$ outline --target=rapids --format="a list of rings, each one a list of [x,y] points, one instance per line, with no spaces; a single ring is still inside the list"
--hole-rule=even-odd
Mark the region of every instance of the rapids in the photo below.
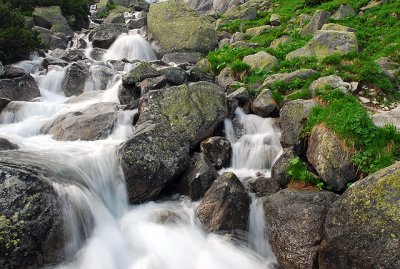
[[[53,267],[61,269],[247,269],[271,269],[275,259],[265,237],[265,218],[261,200],[251,193],[252,201],[249,222],[249,230],[245,240],[229,239],[221,235],[207,233],[195,215],[197,204],[184,197],[172,197],[168,200],[147,203],[139,205],[129,205],[123,175],[119,165],[116,151],[117,147],[133,133],[133,118],[137,111],[120,111],[116,125],[113,131],[106,139],[94,141],[56,141],[49,135],[40,134],[40,128],[59,115],[78,110],[100,102],[118,102],[118,90],[123,72],[119,72],[105,85],[100,82],[98,69],[111,67],[107,60],[129,59],[152,60],[157,58],[144,38],[132,32],[120,36],[104,56],[102,61],[91,60],[90,76],[86,83],[85,93],[78,97],[65,97],[61,89],[66,67],[51,66],[47,72],[39,68],[43,58],[35,57],[30,60],[15,64],[31,73],[40,88],[41,96],[36,102],[11,102],[0,115],[0,135],[19,145],[24,155],[41,156],[34,161],[63,176],[68,175],[70,181],[52,182],[63,203],[67,261]],[[281,152],[279,141],[279,131],[275,128],[271,119],[263,119],[254,115],[247,115],[239,109],[235,112],[238,123],[233,124],[229,119],[224,120],[227,138],[232,142],[233,154],[231,167],[219,171],[234,171],[244,183],[249,177],[254,177],[257,173],[268,176],[272,164]],[[86,55],[90,55],[91,45],[88,41],[88,48],[84,51]],[[173,215],[173,221],[164,220],[166,215]]]

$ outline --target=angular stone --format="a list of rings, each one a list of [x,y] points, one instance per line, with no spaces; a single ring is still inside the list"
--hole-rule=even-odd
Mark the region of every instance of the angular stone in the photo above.
[[[252,69],[256,69],[257,68],[269,71],[278,66],[279,66],[279,63],[276,57],[264,51],[262,51],[255,54],[246,56],[243,58],[243,62],[249,65]]]
[[[269,117],[277,108],[277,104],[272,95],[272,91],[268,89],[264,89],[251,104],[251,109],[253,113],[261,117]]]
[[[299,33],[300,35],[304,36],[308,35],[312,35],[316,34],[318,30],[320,30],[323,25],[327,22],[331,14],[331,13],[321,10],[317,10],[313,16],[312,17],[310,21]]]
[[[201,142],[200,147],[201,150],[212,164],[213,166],[217,168],[221,168],[225,165],[228,164],[231,156],[231,143],[226,138],[222,137],[211,137]]]

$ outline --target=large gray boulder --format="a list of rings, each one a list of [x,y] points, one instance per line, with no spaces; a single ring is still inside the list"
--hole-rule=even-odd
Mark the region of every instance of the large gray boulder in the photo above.
[[[126,27],[125,28],[123,24],[107,23],[109,24],[103,24],[94,29],[89,36],[90,37],[92,41],[93,47],[98,48],[108,49],[119,35],[128,31]]]
[[[400,107],[398,107],[394,109],[389,111],[382,111],[372,115],[372,119],[374,124],[379,127],[383,127],[387,124],[392,124],[396,126],[397,130],[400,130]]]
[[[62,32],[67,36],[72,36],[73,32],[69,26],[67,21],[62,14],[61,10],[59,6],[49,6],[45,7],[36,7],[32,14],[35,25],[41,27],[48,29],[54,33]]]
[[[305,46],[289,53],[286,57],[287,60],[291,60],[295,58],[304,57],[309,57],[314,56],[320,59],[330,55],[339,54],[344,54],[355,51],[358,51],[358,45],[357,38],[354,32],[324,30],[320,30]]]
[[[357,15],[356,14],[356,11],[349,5],[348,4],[344,4],[339,7],[339,9],[330,17],[333,19],[338,20],[353,16]]]
[[[58,48],[61,49],[66,49],[68,45],[68,40],[66,36],[60,35],[55,35],[54,33],[47,29],[42,27],[37,26],[33,26],[33,30],[38,32],[39,33],[39,37],[44,45],[46,45],[50,50],[54,50]]]
[[[29,101],[35,98],[40,97],[40,91],[35,81],[31,75],[23,70],[22,69],[8,66],[6,66],[5,78],[0,79],[0,98],[4,98],[8,99],[12,101]]]
[[[333,89],[338,89],[345,93],[349,93],[351,89],[351,87],[350,83],[347,83],[342,80],[342,78],[336,75],[329,75],[331,76],[322,77],[314,81],[310,84],[309,89],[312,95],[316,94],[317,90],[325,90],[326,88]]]
[[[73,62],[66,70],[64,79],[62,83],[62,89],[65,95],[65,96],[69,97],[75,95],[79,95],[83,93],[84,92],[85,84],[86,81],[89,76],[89,68],[87,64],[83,62]]]
[[[317,269],[318,251],[320,242],[322,238],[323,226],[326,214],[332,204],[338,196],[330,192],[288,189],[284,189],[278,193],[268,196],[264,203],[267,225],[267,231],[270,244],[282,268],[289,269]]]
[[[206,226],[209,231],[214,232],[222,231],[230,233],[238,230],[247,231],[248,217],[250,206],[250,199],[244,187],[234,173],[224,173],[215,180],[205,195],[201,203],[197,209],[197,214],[201,222]]]
[[[315,169],[320,177],[327,183],[331,185],[335,191],[341,191],[345,189],[347,182],[354,180],[357,172],[355,167],[352,162],[354,157],[354,150],[346,146],[345,141],[328,128],[321,124],[314,127],[309,138],[307,153],[307,158],[310,163]]]
[[[145,79],[155,77],[160,75],[160,72],[148,62],[138,62],[133,65],[131,70],[127,73],[123,75],[122,80],[123,84],[126,85],[133,85]]]
[[[141,102],[139,110],[140,114],[138,124],[149,121],[154,122],[166,122],[173,132],[179,133],[186,137],[192,147],[196,146],[204,139],[212,135],[216,127],[227,115],[227,103],[225,95],[217,85],[206,82],[200,82],[189,85],[176,86],[160,91],[153,91],[143,96]]]
[[[246,56],[243,58],[243,62],[247,64],[253,69],[262,69],[266,71],[270,71],[274,68],[279,66],[279,63],[276,57],[264,51],[261,51],[254,54]]]
[[[121,165],[126,181],[129,200],[133,203],[138,203],[155,198],[161,193],[164,188],[186,170],[189,160],[189,144],[185,137],[178,133],[174,133],[169,126],[162,124],[150,124],[144,123],[136,129],[138,129],[131,138],[120,146],[119,153]]]
[[[216,48],[218,41],[217,34],[208,18],[198,14],[189,8],[186,4],[181,1],[168,1],[155,5],[151,5],[148,15],[148,31],[155,43],[156,51],[160,54],[164,54],[174,52],[198,52],[205,53]]]
[[[252,102],[251,107],[252,112],[257,115],[261,117],[270,117],[273,112],[278,108],[276,101],[274,100],[272,95],[272,91],[268,89],[263,89],[254,101]]]
[[[365,269],[382,268],[389,269],[400,268],[400,243],[399,239],[400,235],[400,208],[399,204],[400,186],[399,182],[400,174],[400,164],[397,163],[393,165],[367,177],[353,184],[331,207],[327,214],[325,222],[323,236],[319,254],[319,269],[328,269],[332,268],[339,269]]]
[[[318,72],[314,70],[310,69],[302,69],[289,73],[277,73],[267,77],[263,83],[263,86],[269,87],[276,83],[280,81],[287,83],[289,83],[297,79],[306,80],[311,77],[319,75],[318,74]]]
[[[282,187],[286,187],[289,183],[291,179],[289,175],[288,176],[288,171],[290,167],[291,166],[290,161],[295,158],[294,150],[290,147],[291,148],[284,148],[282,153],[272,166],[271,171],[271,176],[272,180],[276,182]]]
[[[70,112],[66,114],[58,116],[51,122],[42,127],[41,132],[44,134],[52,134],[53,139],[64,141],[83,140],[97,140],[106,138],[111,132],[117,119],[118,107],[116,103],[97,103],[79,111]]]
[[[313,16],[312,17],[310,21],[299,33],[300,35],[304,36],[308,35],[312,35],[316,34],[318,30],[320,30],[323,25],[327,22],[331,14],[331,13],[321,10],[317,10]]]

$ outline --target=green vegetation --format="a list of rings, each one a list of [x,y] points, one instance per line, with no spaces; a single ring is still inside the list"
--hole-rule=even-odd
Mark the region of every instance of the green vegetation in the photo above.
[[[332,186],[328,184],[325,183],[325,182],[318,178],[308,170],[305,164],[301,161],[300,157],[296,157],[290,161],[290,166],[288,170],[288,174],[291,178],[291,179],[295,181],[299,181],[304,183],[313,185],[317,186],[320,190],[332,190]]]
[[[342,92],[338,90],[333,90],[321,94],[320,97],[324,104],[320,106],[314,107],[306,123],[304,134],[306,137],[310,134],[313,127],[319,123],[323,123],[332,130],[343,138],[347,145],[355,149],[355,156],[353,161],[362,173],[369,174],[377,171],[392,164],[395,160],[400,160],[400,134],[393,125],[387,125],[382,128],[376,127],[373,123],[367,112],[353,96],[346,95]]]

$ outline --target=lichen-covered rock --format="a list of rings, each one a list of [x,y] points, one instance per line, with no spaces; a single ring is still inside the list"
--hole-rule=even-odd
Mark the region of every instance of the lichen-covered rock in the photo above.
[[[281,131],[281,143],[283,147],[289,147],[293,146],[297,147],[301,145],[301,134],[303,131],[305,122],[311,112],[312,107],[316,105],[315,101],[311,100],[295,100],[287,103],[282,107],[280,111]]]
[[[247,231],[248,216],[250,207],[250,199],[244,187],[234,173],[224,173],[215,180],[208,191],[206,193],[201,203],[197,209],[197,214],[201,222],[207,227],[210,232],[224,231],[229,233],[238,230]]]
[[[331,13],[321,10],[317,10],[313,16],[312,17],[310,21],[299,33],[300,35],[304,36],[308,35],[312,35],[316,34],[318,30],[320,30],[323,25],[327,22],[331,14]]]
[[[119,12],[111,12],[104,21],[104,23],[121,23],[121,24],[125,23],[125,21],[124,14]]]
[[[188,64],[196,64],[201,58],[201,54],[198,52],[174,52],[172,53],[168,53],[163,55],[162,60],[163,62],[168,63],[173,63],[178,65],[183,64],[183,65]]]
[[[270,46],[268,47],[273,48],[275,49],[279,47],[279,45],[284,44],[285,44],[289,43],[293,41],[293,38],[287,35],[284,35],[280,37],[271,42]]]
[[[222,168],[223,166],[228,164],[231,156],[231,143],[226,138],[216,136],[218,137],[211,137],[201,142],[200,147],[201,150],[212,164],[214,167],[218,168]]]
[[[248,36],[258,36],[266,32],[267,32],[267,30],[272,28],[271,26],[267,25],[262,25],[264,26],[259,26],[247,29],[245,34]]]
[[[204,139],[212,135],[216,126],[227,116],[227,104],[225,95],[217,85],[206,82],[200,82],[189,85],[176,86],[160,91],[153,91],[142,97],[139,110],[140,114],[138,124],[148,121],[157,122],[166,122],[173,132],[179,133],[186,137],[192,147],[199,143]]]
[[[218,177],[218,173],[204,154],[200,153],[201,154],[195,154],[191,159],[190,164],[187,170],[180,180],[178,184],[178,189],[179,193],[189,196],[193,200],[197,200],[202,198],[214,180]]]
[[[73,36],[73,31],[69,28],[67,20],[64,17],[59,6],[48,6],[46,7],[36,7],[32,13],[35,24],[36,25],[43,28],[50,29],[53,33],[62,32],[67,36]]]
[[[339,7],[339,9],[330,17],[333,19],[339,20],[342,19],[349,17],[354,16],[356,15],[356,11],[349,5],[348,4],[344,4]]]
[[[317,90],[325,90],[326,88],[333,89],[340,89],[342,92],[347,93],[349,92],[351,88],[350,84],[343,81],[339,76],[335,75],[329,75],[331,76],[322,77],[316,80],[310,84],[309,89],[312,95],[316,94]]]
[[[229,67],[225,67],[225,68],[221,70],[220,74],[216,77],[216,80],[217,84],[225,90],[229,88],[229,86],[235,83],[236,81],[235,77],[234,77],[232,69]]]
[[[168,81],[176,85],[180,85],[184,83],[187,79],[187,75],[185,71],[184,71],[180,68],[171,66],[167,66],[159,69],[158,70],[160,74],[165,76]]]
[[[358,45],[356,36],[354,32],[332,31],[320,30],[305,46],[294,51],[289,53],[286,57],[287,60],[291,60],[295,58],[302,57],[307,57],[314,56],[318,58],[323,58],[330,55],[339,54],[344,54],[355,51],[358,51]]]
[[[278,107],[276,102],[273,98],[272,93],[272,91],[268,89],[263,89],[254,101],[252,102],[251,107],[252,112],[257,115],[261,117],[269,117],[277,108]]]
[[[268,196],[264,204],[269,241],[280,265],[286,269],[317,269],[318,251],[322,236],[323,226],[326,214],[332,204],[338,196],[330,192],[301,190],[285,189],[278,193]]]
[[[302,70],[297,70],[293,72],[289,73],[277,73],[267,77],[263,83],[263,87],[264,86],[268,87],[271,86],[275,83],[281,81],[287,83],[291,82],[297,79],[306,80],[311,77],[317,76],[318,72],[314,70],[310,69],[300,69]]]
[[[176,1],[172,2],[168,1],[154,5],[151,4],[147,19],[148,21],[148,30],[156,44],[156,49],[159,54],[164,54],[174,52],[197,52],[206,53],[216,47],[218,42],[216,32],[208,19],[190,9],[183,1]]]
[[[139,62],[134,64],[131,70],[127,73],[123,75],[122,80],[123,84],[126,85],[131,85],[141,81],[147,78],[155,77],[160,75],[160,72],[148,62]]]
[[[250,100],[250,96],[248,91],[245,87],[241,87],[233,92],[226,97],[229,98],[233,98],[237,100],[239,105],[243,105],[249,102]]]
[[[66,70],[64,79],[62,83],[62,89],[65,95],[65,96],[69,97],[73,95],[78,95],[83,93],[84,91],[86,79],[88,78],[89,74],[89,67],[83,62],[73,62]]]
[[[268,71],[269,71],[278,66],[279,66],[279,63],[276,57],[264,51],[263,51],[250,55],[246,56],[243,58],[243,62],[247,64],[253,69],[262,69]]]
[[[40,91],[35,81],[32,76],[28,73],[21,69],[17,72],[12,71],[11,69],[17,69],[12,67],[6,66],[5,78],[0,79],[0,98],[4,98],[8,99],[12,101],[29,101],[35,98],[40,97]]]
[[[52,185],[43,175],[31,170],[26,164],[21,162],[13,163],[4,160],[5,153],[1,154],[0,162],[0,267],[5,269],[18,268],[25,268],[30,269],[41,268],[48,264],[60,262],[63,256],[64,228],[62,218],[62,213],[61,204]]]
[[[279,26],[281,23],[281,16],[278,14],[271,14],[270,21],[271,25],[274,26]]]
[[[51,50],[58,49],[56,48],[66,49],[68,44],[68,39],[64,36],[58,36],[54,35],[51,31],[45,28],[37,26],[33,26],[33,30],[39,32],[39,37],[44,45],[45,45]]]
[[[319,269],[345,269],[350,268],[355,269],[390,268],[400,268],[400,202],[399,198],[400,194],[400,163],[397,163],[365,178],[352,185],[331,207],[326,217],[324,228],[323,238],[320,249],[319,258]]]
[[[128,31],[126,27],[125,28],[123,24],[108,23],[106,24],[102,24],[93,30],[89,36],[91,38],[93,46],[99,48],[108,49],[119,35]]]
[[[355,32],[357,31],[353,28],[345,26],[339,24],[331,23],[327,23],[322,26],[321,30],[327,30],[338,31],[351,32]]]
[[[58,116],[51,122],[42,127],[41,132],[44,134],[52,134],[53,139],[64,141],[83,140],[97,140],[106,138],[111,132],[117,119],[117,104],[113,103],[98,103],[80,111],[70,112],[66,114]]]
[[[119,153],[121,165],[126,181],[129,200],[134,203],[139,203],[157,197],[166,186],[180,175],[187,167],[189,160],[189,145],[185,137],[178,133],[174,133],[169,126],[162,123],[158,124],[151,124],[145,123],[138,127],[133,136],[119,147]]]
[[[354,180],[356,174],[356,170],[353,164],[354,151],[346,146],[344,141],[332,131],[323,125],[321,124],[314,127],[311,133],[309,140],[307,154],[307,158],[310,163],[315,169],[320,177],[327,183],[331,185],[335,191],[342,191],[346,186],[347,182]]]
[[[249,6],[241,5],[234,5],[229,8],[223,15],[225,19],[230,20],[240,19],[243,20],[253,20],[257,18],[257,6],[255,5],[247,5]]]
[[[290,161],[295,158],[295,156],[293,148],[284,148],[282,153],[272,166],[271,171],[271,176],[272,180],[278,183],[282,188],[286,187],[289,183],[291,179],[289,175],[288,176],[288,171],[290,167],[291,166]]]

